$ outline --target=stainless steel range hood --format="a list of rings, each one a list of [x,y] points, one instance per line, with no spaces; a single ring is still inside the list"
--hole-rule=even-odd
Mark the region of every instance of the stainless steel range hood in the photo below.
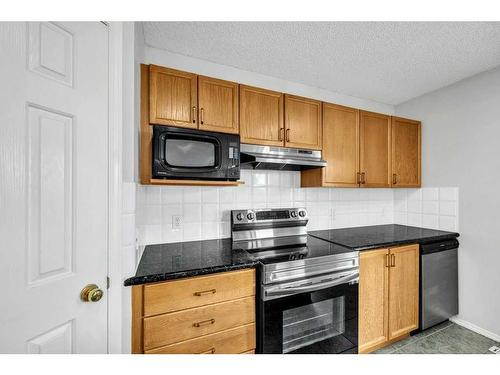
[[[240,144],[240,158],[241,168],[254,169],[281,170],[300,170],[325,167],[327,165],[326,161],[322,160],[321,151],[313,150],[291,148],[266,146],[247,144]]]

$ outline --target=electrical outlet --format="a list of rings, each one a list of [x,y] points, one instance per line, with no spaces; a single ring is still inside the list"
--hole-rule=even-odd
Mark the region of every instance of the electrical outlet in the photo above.
[[[182,227],[182,216],[178,215],[173,215],[172,218],[172,229],[181,229]]]
[[[494,346],[493,346],[489,348],[489,352],[490,351],[495,354],[500,354],[500,347]]]

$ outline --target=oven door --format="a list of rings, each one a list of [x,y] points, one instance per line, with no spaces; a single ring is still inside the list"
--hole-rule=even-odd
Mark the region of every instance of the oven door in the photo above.
[[[262,291],[260,344],[262,353],[321,354],[357,353],[358,339],[358,285],[359,275],[357,271],[339,277],[334,277],[329,280],[346,279],[345,283],[330,281],[323,276],[325,280],[321,285],[333,285],[328,287],[314,286],[317,282],[310,282],[298,287],[290,286],[265,286]],[[286,294],[280,297],[280,293]]]

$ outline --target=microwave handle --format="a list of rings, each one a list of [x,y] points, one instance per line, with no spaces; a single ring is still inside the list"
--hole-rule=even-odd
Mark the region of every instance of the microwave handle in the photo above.
[[[284,296],[288,295],[314,291],[347,283],[351,282],[355,282],[359,281],[359,273],[357,270],[353,272],[342,276],[317,283],[305,285],[306,286],[274,288],[265,291],[265,296]]]

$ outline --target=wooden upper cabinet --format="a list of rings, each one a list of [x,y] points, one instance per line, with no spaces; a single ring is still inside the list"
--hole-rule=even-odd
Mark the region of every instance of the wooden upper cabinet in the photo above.
[[[324,160],[326,160],[328,165],[324,169],[324,181],[326,186],[351,187],[358,187],[359,159],[359,111],[355,109],[331,104],[323,103],[323,144],[322,155]]]
[[[240,85],[240,132],[241,142],[246,143],[275,146],[283,146],[284,142],[284,106],[283,102],[284,98],[284,94],[277,92],[262,89],[248,86]]]
[[[421,122],[397,117],[392,117],[392,187],[421,187]]]
[[[190,128],[197,128],[196,110],[197,108],[197,75],[172,69],[151,65],[149,66],[149,100],[150,104],[149,121],[152,124],[171,125]]]
[[[361,187],[376,187],[383,188],[391,186],[391,130],[391,117],[386,115],[364,111],[360,111],[360,159]]]
[[[359,157],[359,111],[355,109],[327,103],[323,103],[322,130],[323,135],[322,150],[322,158],[327,161],[327,166],[323,168],[309,169],[301,172],[301,187],[315,187],[319,186],[328,187],[358,187]]]
[[[321,150],[322,146],[322,131],[321,108],[321,102],[316,100],[300,97],[285,94],[285,147],[291,147],[313,149]]]
[[[419,315],[419,245],[409,245],[390,249],[391,263],[389,282],[389,340],[405,335],[418,328]]]
[[[199,120],[199,129],[204,130],[237,134],[239,133],[238,93],[239,88],[237,83],[202,76],[198,76],[198,83]]]

